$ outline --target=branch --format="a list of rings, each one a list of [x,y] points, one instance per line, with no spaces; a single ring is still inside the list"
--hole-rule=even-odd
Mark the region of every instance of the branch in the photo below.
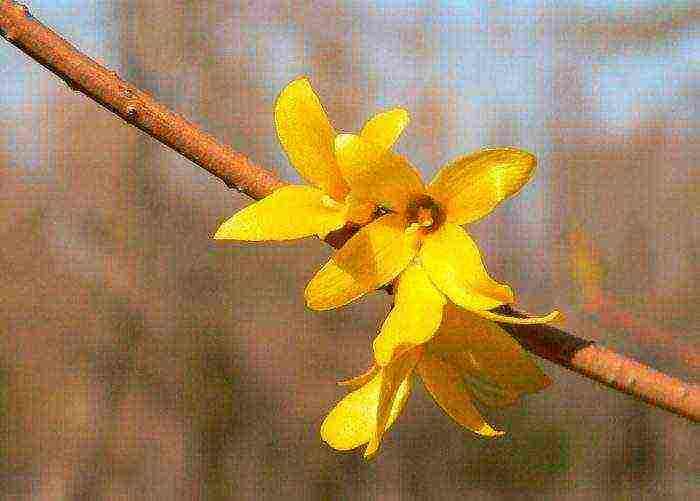
[[[69,87],[86,95],[139,129],[186,157],[221,180],[229,187],[240,191],[255,199],[262,198],[284,184],[273,173],[253,163],[243,155],[223,145],[194,125],[155,101],[151,96],[120,79],[116,72],[107,69],[80,52],[63,38],[32,17],[27,8],[11,0],[0,0],[0,29],[4,38],[65,81]],[[549,326],[506,326],[525,348],[535,354],[609,387],[629,394],[652,405],[662,408],[696,422],[700,421],[700,387],[673,378],[589,341]],[[353,231],[347,228],[326,241],[337,247],[342,244]]]
[[[581,338],[549,325],[521,325],[501,324],[501,326],[517,339],[527,350],[541,357],[616,390],[629,394],[649,404],[666,410],[696,422],[700,422],[700,387],[669,376],[634,360],[623,356],[609,349],[599,346],[595,342]],[[505,313],[522,317],[526,316],[508,307],[503,307]]]
[[[0,0],[0,30],[4,38],[65,81],[69,88],[83,93],[123,119],[184,156],[220,179],[230,188],[236,189],[256,199],[262,198],[284,184],[273,173],[254,164],[245,156],[223,145],[194,125],[157,102],[151,96],[122,80],[117,73],[102,66],[79,51],[67,41],[31,16],[27,8],[13,1]]]

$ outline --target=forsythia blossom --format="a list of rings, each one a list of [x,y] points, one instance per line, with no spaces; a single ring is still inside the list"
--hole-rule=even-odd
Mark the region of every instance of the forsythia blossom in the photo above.
[[[395,295],[394,304],[373,344],[375,362],[368,372],[343,384],[355,388],[328,415],[321,428],[322,438],[335,449],[350,450],[367,443],[366,458],[378,452],[383,435],[400,414],[412,387],[413,373],[419,375],[432,397],[455,421],[480,435],[492,437],[502,435],[483,420],[473,401],[492,406],[511,404],[524,394],[541,390],[551,383],[524,351],[495,321],[510,323],[545,323],[557,317],[556,311],[544,317],[518,318],[496,314],[491,309],[514,302],[513,289],[490,278],[476,244],[462,226],[486,216],[502,201],[518,192],[531,177],[537,162],[532,154],[513,148],[490,148],[459,158],[443,167],[427,186],[422,182],[418,170],[402,157],[390,151],[409,121],[408,112],[398,108],[373,116],[358,135],[336,133],[308,80],[301,77],[285,87],[275,104],[275,122],[279,138],[291,163],[311,186],[287,185],[235,214],[220,226],[214,238],[245,240],[284,240],[316,235],[322,237],[351,223],[360,228],[311,280],[304,291],[308,307],[321,311],[339,307],[391,282]]]
[[[429,340],[440,325],[443,309],[448,299],[457,305],[490,319],[512,323],[544,323],[556,318],[558,311],[540,318],[521,319],[499,315],[489,311],[498,306],[515,302],[510,286],[495,281],[488,274],[476,244],[461,226],[484,217],[503,200],[519,191],[530,178],[536,165],[535,157],[529,153],[512,148],[487,149],[459,158],[442,168],[428,186],[424,185],[417,170],[404,158],[356,135],[342,134],[335,139],[336,156],[340,170],[352,193],[390,212],[364,227],[333,255],[307,286],[305,293],[308,307],[321,310],[339,307],[397,278],[396,306],[387,319],[374,345],[379,365],[389,363],[399,345],[418,345]]]
[[[315,235],[324,237],[329,233],[342,227],[349,221],[360,225],[369,222],[376,207],[366,201],[359,201],[350,194],[348,185],[343,179],[334,154],[334,142],[337,135],[328,118],[317,96],[306,78],[300,78],[287,85],[280,95],[275,106],[275,124],[280,141],[291,163],[303,177],[313,186],[291,185],[279,188],[270,195],[238,212],[219,227],[213,238],[255,241],[295,239]],[[377,115],[368,121],[359,136],[380,148],[391,148],[409,121],[408,112],[397,108]]]
[[[534,363],[519,344],[495,323],[452,305],[445,307],[445,315],[436,335],[428,342],[405,352],[383,367],[374,366],[365,374],[342,384],[357,388],[340,401],[324,420],[321,429],[322,439],[337,450],[350,450],[366,444],[365,457],[371,457],[378,451],[382,437],[400,414],[411,391],[414,372],[419,375],[428,391],[444,411],[459,424],[482,436],[493,437],[504,434],[486,423],[476,407],[474,401],[490,406],[501,406],[511,404],[524,394],[538,392],[552,382]]]

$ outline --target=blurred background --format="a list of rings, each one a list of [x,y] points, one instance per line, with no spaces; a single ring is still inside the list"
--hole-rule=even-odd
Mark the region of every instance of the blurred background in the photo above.
[[[331,252],[314,239],[288,244],[243,244],[210,240],[218,224],[250,201],[70,88],[3,40],[0,44],[0,270],[0,499],[270,499],[557,499],[697,499],[700,495],[697,427],[540,360],[555,385],[513,407],[484,413],[509,435],[491,442],[468,433],[445,416],[419,384],[376,460],[366,464],[360,453],[340,454],[323,444],[317,431],[324,416],[345,392],[334,383],[363,371],[370,364],[370,342],[389,307],[389,297],[378,293],[336,312],[318,313],[305,309],[302,288]],[[412,122],[397,146],[429,178],[449,159],[485,146],[517,146],[536,153],[540,161],[537,176],[520,195],[471,228],[494,277],[514,285],[521,308],[539,314],[558,307],[567,317],[565,328],[687,380],[697,381],[700,370],[698,251],[700,84],[700,5],[691,1],[624,1],[323,2],[71,1],[27,0],[31,12],[88,54],[237,150],[292,181],[299,180],[280,148],[273,125],[273,103],[282,86],[299,75],[309,76],[337,130],[356,132],[375,111],[399,105],[411,110]]]

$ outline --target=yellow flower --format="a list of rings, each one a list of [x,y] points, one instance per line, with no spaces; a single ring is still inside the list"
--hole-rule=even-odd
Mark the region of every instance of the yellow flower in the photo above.
[[[334,153],[334,141],[337,135],[307,78],[300,78],[287,85],[278,98],[275,108],[275,123],[280,141],[291,163],[306,181],[313,186],[291,185],[280,188],[270,195],[238,212],[219,227],[214,238],[256,241],[265,240],[285,240],[317,235],[321,237],[344,226],[347,221],[365,225],[371,219],[375,208],[372,204],[349,195],[350,188],[343,178]],[[372,144],[385,149],[391,148],[409,121],[408,112],[397,108],[377,115],[370,119],[359,135]]]
[[[472,401],[476,400],[486,406],[503,406],[513,403],[524,394],[537,392],[551,384],[551,380],[543,373],[524,351],[522,347],[495,323],[450,304],[446,306],[445,317],[436,335],[428,342],[408,350],[383,367],[374,366],[366,373],[343,384],[356,388],[338,403],[325,419],[321,428],[321,436],[330,446],[338,450],[350,450],[368,443],[364,456],[368,458],[377,453],[384,434],[398,417],[411,391],[413,373],[417,372],[428,391],[443,410],[459,424],[482,436],[495,437],[504,434],[487,424]]]
[[[461,226],[482,218],[506,198],[518,192],[530,178],[536,166],[536,158],[528,152],[511,148],[486,149],[460,158],[442,168],[428,186],[424,185],[417,170],[405,159],[357,135],[341,134],[335,140],[336,156],[341,173],[352,191],[390,212],[364,227],[333,255],[307,286],[305,293],[308,307],[318,310],[336,308],[388,283],[398,276],[396,306],[383,328],[380,344],[391,338],[390,346],[383,351],[382,365],[388,362],[395,343],[419,344],[428,340],[439,326],[443,307],[447,300],[490,319],[515,323],[538,323],[553,320],[557,311],[543,318],[515,319],[487,311],[515,300],[509,285],[498,283],[489,276],[476,244]]]

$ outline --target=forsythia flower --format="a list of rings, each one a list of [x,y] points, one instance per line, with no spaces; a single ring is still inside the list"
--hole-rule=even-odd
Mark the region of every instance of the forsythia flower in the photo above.
[[[417,372],[428,391],[448,415],[461,425],[482,436],[493,437],[504,434],[486,423],[472,401],[476,400],[488,406],[501,406],[511,404],[524,394],[537,392],[552,383],[524,351],[522,347],[495,323],[450,304],[446,307],[443,321],[436,335],[428,342],[408,350],[383,367],[374,366],[365,374],[342,384],[357,388],[340,401],[324,420],[321,429],[321,436],[330,446],[338,450],[350,450],[367,443],[365,458],[373,456],[378,450],[384,433],[388,430],[403,409],[412,387],[412,373]]]
[[[275,124],[280,141],[291,163],[306,181],[314,186],[292,185],[277,189],[270,195],[238,212],[219,227],[214,238],[257,241],[264,240],[285,240],[317,235],[321,237],[344,226],[347,221],[365,225],[371,219],[376,206],[349,195],[349,187],[343,179],[334,154],[334,141],[337,135],[307,78],[300,78],[287,85],[278,98],[275,108]],[[371,144],[387,149],[391,148],[409,121],[408,113],[402,109],[394,109],[375,116],[367,122],[360,135]]]
[[[308,307],[319,310],[336,308],[388,283],[398,276],[396,306],[385,323],[375,345],[377,360],[383,366],[391,360],[395,348],[401,344],[417,345],[429,340],[440,325],[443,308],[448,299],[457,305],[490,319],[514,323],[543,323],[554,319],[556,312],[542,318],[519,319],[498,315],[487,310],[515,301],[510,286],[495,281],[488,274],[476,244],[461,226],[484,217],[503,200],[519,191],[530,178],[536,165],[535,156],[513,148],[486,149],[460,158],[444,166],[426,188],[418,172],[407,160],[356,135],[342,134],[335,139],[336,158],[342,174],[352,192],[390,212],[360,229],[324,266],[307,286],[305,293]]]

